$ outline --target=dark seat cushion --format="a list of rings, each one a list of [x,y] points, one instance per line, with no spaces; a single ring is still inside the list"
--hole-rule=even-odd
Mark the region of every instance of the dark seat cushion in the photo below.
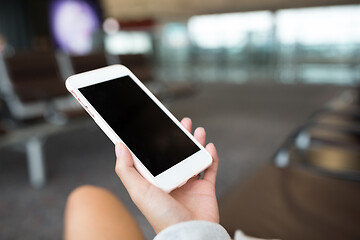
[[[27,53],[18,53],[11,57],[5,59],[6,66],[9,74],[10,79],[14,87],[16,93],[22,102],[28,102],[48,100],[57,97],[63,96],[68,94],[65,88],[64,82],[59,73],[57,63],[54,54],[51,52],[31,52]]]

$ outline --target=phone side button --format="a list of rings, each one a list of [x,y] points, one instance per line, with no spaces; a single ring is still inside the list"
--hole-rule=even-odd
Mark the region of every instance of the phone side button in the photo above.
[[[76,99],[77,97],[77,95],[76,94],[72,89],[71,92]]]
[[[78,101],[84,108],[85,106],[80,99],[81,98],[77,98]]]
[[[84,106],[84,107],[89,114],[93,119],[95,119],[95,115],[89,110],[88,106]]]
[[[89,110],[88,106],[87,106],[84,104],[83,103],[80,98],[77,98],[78,101],[89,114],[93,119],[95,119],[95,115]]]

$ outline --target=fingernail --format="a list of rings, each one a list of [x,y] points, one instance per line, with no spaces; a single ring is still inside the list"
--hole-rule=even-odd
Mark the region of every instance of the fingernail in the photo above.
[[[200,131],[205,132],[205,129],[202,127],[198,127],[195,129],[195,133],[196,131],[198,134],[199,131],[202,132]]]
[[[122,153],[121,148],[121,143],[117,143],[115,146],[115,151],[117,159],[118,158],[121,156],[121,151]]]

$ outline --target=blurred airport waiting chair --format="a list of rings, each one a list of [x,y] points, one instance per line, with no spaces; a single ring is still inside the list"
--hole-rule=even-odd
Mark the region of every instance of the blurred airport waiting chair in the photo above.
[[[49,135],[58,133],[73,128],[76,124],[69,124],[68,120],[75,116],[80,116],[85,113],[72,97],[65,89],[64,82],[59,73],[57,62],[53,52],[42,52],[40,53],[18,53],[12,56],[4,57],[0,55],[0,94],[9,112],[6,122],[11,124],[5,124],[6,132],[0,139],[0,147],[10,146],[16,144],[24,144],[27,155],[30,181],[33,187],[42,187],[45,183],[45,164],[42,151],[44,139]]]
[[[140,80],[144,82],[148,82],[154,80],[153,73],[153,67],[149,58],[149,57],[143,54],[112,55],[103,51],[98,51],[100,52],[95,52],[84,55],[70,55],[63,53],[59,52],[55,55],[59,64],[59,68],[62,76],[65,79],[71,75],[103,67],[110,65],[116,64],[120,64],[124,65],[130,69]]]
[[[109,64],[107,57],[105,53],[101,51],[101,52],[90,53],[90,54],[85,55],[73,56],[69,56],[74,74],[85,72],[91,70],[92,70],[103,67],[108,66]]]
[[[291,136],[287,139],[274,158],[275,164],[280,167],[285,167],[291,164],[298,164],[312,170],[336,177],[347,179],[360,181],[360,125],[359,102],[357,101],[359,98],[357,91],[351,90],[346,90],[322,109],[317,112],[301,127]],[[349,102],[349,94],[354,95]]]
[[[134,72],[137,77],[143,82],[149,82],[154,80],[153,70],[153,66],[148,56],[143,54],[134,54],[130,55],[119,55],[115,56],[118,57],[120,63],[126,66],[133,72]]]
[[[28,120],[47,117],[49,121],[62,121],[59,113],[68,111],[72,109],[80,109],[78,105],[68,93],[64,86],[64,82],[59,73],[57,63],[53,52],[42,52],[40,53],[21,53],[10,57],[0,58],[0,87],[1,93],[13,117],[21,123]]]

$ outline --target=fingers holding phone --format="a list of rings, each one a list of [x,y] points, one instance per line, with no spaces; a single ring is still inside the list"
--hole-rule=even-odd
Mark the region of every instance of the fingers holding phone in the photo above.
[[[212,159],[204,147],[205,141],[205,133],[203,129],[197,129],[194,136],[190,133],[192,124],[190,119],[185,118],[182,125],[128,68],[120,64],[103,68],[75,75],[67,79],[66,84],[67,88],[90,115],[114,144],[120,142],[126,144],[133,159],[134,165],[138,172],[149,182],[165,191],[170,192],[186,182],[193,176],[198,174],[211,165]]]
[[[150,184],[138,173],[134,167],[132,157],[126,146],[120,143],[116,145],[116,153],[117,157],[116,172],[125,186],[134,202],[148,220],[157,233],[167,227],[180,222],[192,220],[205,220],[214,222],[218,222],[219,216],[215,192],[215,182],[218,160],[216,150],[213,144],[208,144],[206,148],[214,159],[214,167],[207,168],[212,171],[206,171],[203,180],[196,177],[192,178],[183,186],[175,190],[169,194],[161,190]],[[195,138],[200,142],[205,145],[206,134],[204,128],[197,128],[194,132]],[[187,130],[191,130],[192,121],[188,118],[184,118],[181,122]]]

